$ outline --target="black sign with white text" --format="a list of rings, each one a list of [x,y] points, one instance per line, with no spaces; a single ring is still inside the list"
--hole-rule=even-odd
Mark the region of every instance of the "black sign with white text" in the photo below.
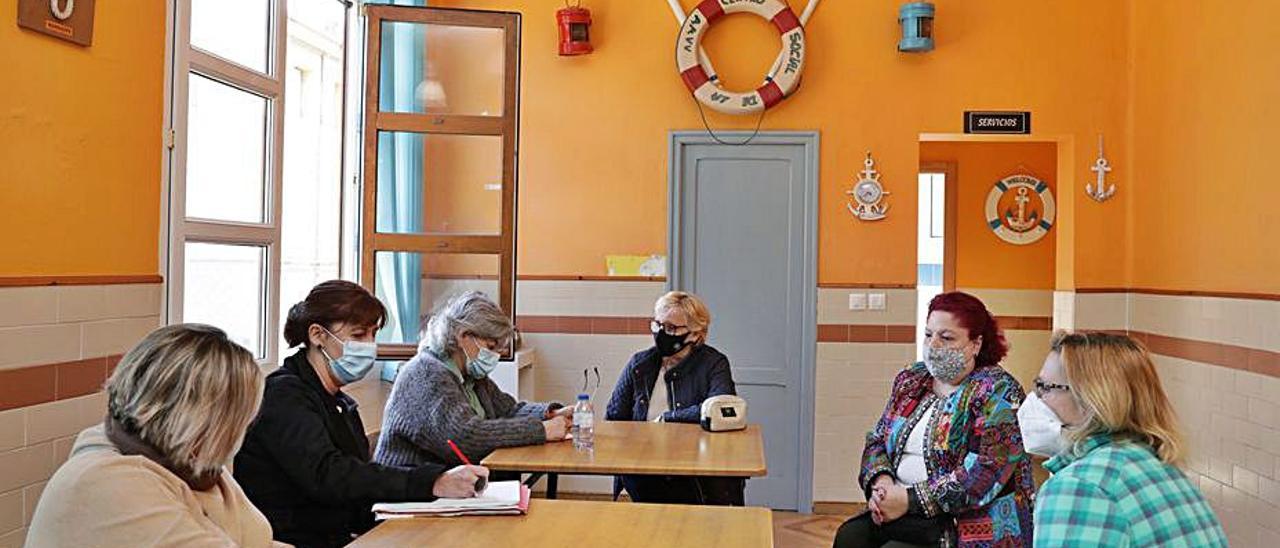
[[[966,111],[964,118],[964,133],[983,134],[1030,134],[1030,112],[1012,111]]]

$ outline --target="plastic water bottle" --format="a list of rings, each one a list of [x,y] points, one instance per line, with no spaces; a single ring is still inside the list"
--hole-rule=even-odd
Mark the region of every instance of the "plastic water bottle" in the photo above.
[[[594,446],[594,411],[590,399],[590,395],[586,393],[578,394],[577,401],[573,413],[573,421],[572,432],[574,449],[581,451],[592,451]]]

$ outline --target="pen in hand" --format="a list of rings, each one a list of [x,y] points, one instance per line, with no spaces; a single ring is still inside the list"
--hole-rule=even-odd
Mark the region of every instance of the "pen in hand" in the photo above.
[[[458,446],[450,439],[446,441],[455,454],[465,465],[471,466],[473,465],[467,457],[463,454]],[[481,477],[476,480],[475,487],[476,494],[480,494],[484,490],[487,485],[487,478]]]

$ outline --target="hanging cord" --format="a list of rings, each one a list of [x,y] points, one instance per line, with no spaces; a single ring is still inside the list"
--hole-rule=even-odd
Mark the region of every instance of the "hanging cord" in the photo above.
[[[739,142],[726,141],[716,134],[710,126],[701,102],[691,90],[690,95],[698,110],[704,128],[714,141],[722,145],[735,146],[741,146],[749,144],[759,133],[765,113],[768,109],[762,108],[753,131],[746,139]],[[672,51],[674,59],[678,62],[678,50],[680,46],[680,32],[678,31],[674,46]],[[773,74],[769,74],[766,78],[771,78]],[[719,78],[713,78],[713,81]]]
[[[719,136],[715,132],[709,125],[702,103],[696,97],[691,94],[697,107],[704,128],[714,141],[722,145],[737,146],[747,145],[759,134],[764,116],[767,109],[762,109],[758,117],[753,131],[746,139],[738,142],[725,141]]]

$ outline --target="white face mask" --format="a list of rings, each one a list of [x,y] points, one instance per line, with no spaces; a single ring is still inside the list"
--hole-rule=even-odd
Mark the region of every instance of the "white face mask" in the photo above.
[[[1027,397],[1017,412],[1017,416],[1025,449],[1029,453],[1046,457],[1053,457],[1066,451],[1070,446],[1062,435],[1063,424],[1052,410],[1033,391]]]

